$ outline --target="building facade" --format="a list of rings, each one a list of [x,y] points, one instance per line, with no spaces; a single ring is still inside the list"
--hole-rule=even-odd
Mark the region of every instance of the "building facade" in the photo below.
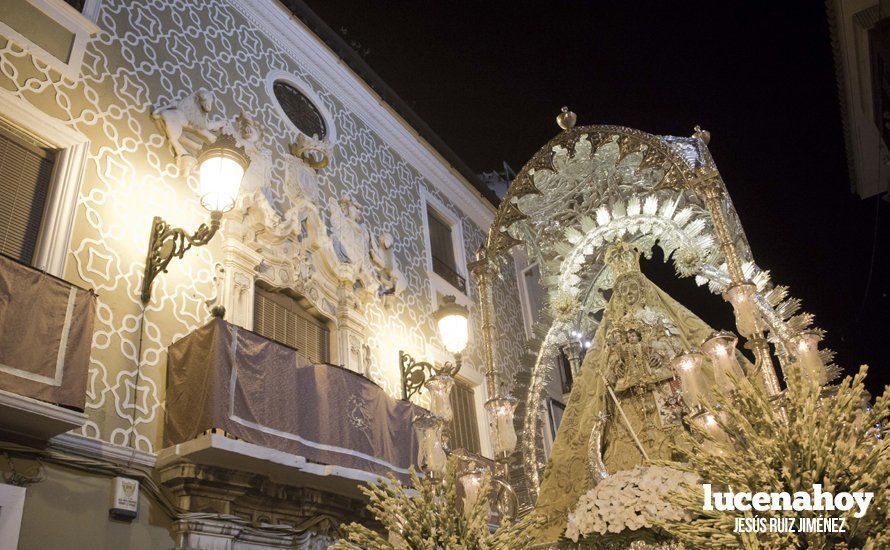
[[[829,0],[826,4],[830,26],[835,62],[839,96],[852,191],[863,199],[890,191],[890,155],[888,151],[890,128],[887,123],[890,100],[886,75],[890,68],[890,3],[877,0]]]
[[[302,360],[370,381],[396,405],[402,397],[399,352],[439,364],[451,359],[438,339],[432,315],[446,294],[470,309],[470,339],[454,396],[462,403],[451,437],[472,452],[490,456],[476,291],[466,267],[486,233],[495,209],[457,169],[293,12],[274,0],[83,0],[4,0],[0,24],[0,128],[3,137],[5,257],[93,293],[94,307],[81,411],[3,387],[0,423],[7,460],[0,506],[20,514],[18,534],[2,526],[0,546],[24,548],[322,548],[335,538],[340,521],[366,519],[356,486],[385,473],[385,469],[339,468],[269,446],[252,444],[216,425],[187,441],[171,441],[171,414],[189,416],[171,400],[168,349],[213,322],[212,309],[223,305],[225,325],[297,350]],[[251,158],[235,207],[223,216],[220,232],[205,245],[188,250],[155,279],[145,304],[141,297],[150,232],[155,216],[190,234],[209,218],[200,201],[194,158],[204,143],[228,134]],[[521,303],[516,268],[508,263],[496,288],[498,365],[508,374],[520,369],[528,329],[529,296]],[[136,518],[109,517],[110,499],[126,480],[139,480]],[[271,426],[254,417],[251,430],[311,446],[308,435]],[[375,422],[374,413],[351,401],[341,411],[358,425]],[[1,362],[6,380],[35,379],[25,366]],[[289,403],[298,388],[283,386],[256,400]],[[176,400],[202,389],[198,384],[181,388]],[[302,396],[325,404],[326,395]]]

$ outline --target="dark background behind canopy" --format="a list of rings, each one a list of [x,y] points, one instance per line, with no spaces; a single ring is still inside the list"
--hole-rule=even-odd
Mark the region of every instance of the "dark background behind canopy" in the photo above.
[[[890,212],[887,202],[874,198],[862,200],[850,191],[833,60],[825,4],[816,0],[800,2],[508,2],[344,0],[308,0],[310,8],[360,51],[365,60],[474,171],[499,169],[505,159],[516,171],[559,130],[553,120],[561,105],[569,105],[579,116],[579,125],[601,123],[629,126],[657,134],[689,135],[696,123],[713,132],[710,146],[738,210],[759,265],[771,271],[776,284],[787,284],[828,335],[827,344],[838,352],[837,362],[849,372],[864,362],[871,366],[869,386],[873,393],[887,383],[890,360]],[[688,280],[678,280],[660,258],[643,266],[652,279],[716,328],[734,328],[729,306]]]

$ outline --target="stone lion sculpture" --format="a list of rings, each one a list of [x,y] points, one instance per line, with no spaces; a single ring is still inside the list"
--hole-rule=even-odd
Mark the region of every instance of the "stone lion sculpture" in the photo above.
[[[217,101],[214,93],[203,88],[190,94],[176,103],[152,111],[152,118],[156,120],[165,133],[177,160],[190,154],[183,141],[188,139],[183,134],[188,131],[211,143],[217,140],[214,131],[224,126],[224,121],[216,121],[211,119],[211,114],[215,109]],[[200,147],[198,142],[195,147]]]

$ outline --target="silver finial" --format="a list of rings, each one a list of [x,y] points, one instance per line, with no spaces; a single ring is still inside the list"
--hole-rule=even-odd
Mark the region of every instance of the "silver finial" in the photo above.
[[[700,139],[706,145],[708,145],[710,140],[711,136],[710,132],[701,128],[699,124],[694,127],[694,133],[692,137]]]
[[[577,121],[577,117],[575,113],[569,110],[568,106],[562,106],[560,114],[556,118],[557,123],[563,130],[567,130],[574,127]]]

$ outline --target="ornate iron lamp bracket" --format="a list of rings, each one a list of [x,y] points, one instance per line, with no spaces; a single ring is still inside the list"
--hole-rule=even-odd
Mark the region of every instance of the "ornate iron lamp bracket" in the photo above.
[[[159,273],[167,271],[167,266],[174,257],[181,259],[190,248],[206,245],[219,230],[222,212],[211,212],[211,225],[203,224],[191,235],[187,234],[184,229],[172,227],[159,217],[154,217],[150,237],[149,247],[143,281],[141,296],[143,304],[150,302],[151,288],[154,279]]]
[[[402,385],[402,394],[404,400],[408,400],[422,389],[426,381],[431,377],[435,375],[441,375],[454,376],[460,370],[461,364],[460,354],[455,354],[455,359],[454,363],[447,361],[440,369],[431,363],[423,361],[417,361],[410,355],[400,350],[399,355],[399,362]]]

